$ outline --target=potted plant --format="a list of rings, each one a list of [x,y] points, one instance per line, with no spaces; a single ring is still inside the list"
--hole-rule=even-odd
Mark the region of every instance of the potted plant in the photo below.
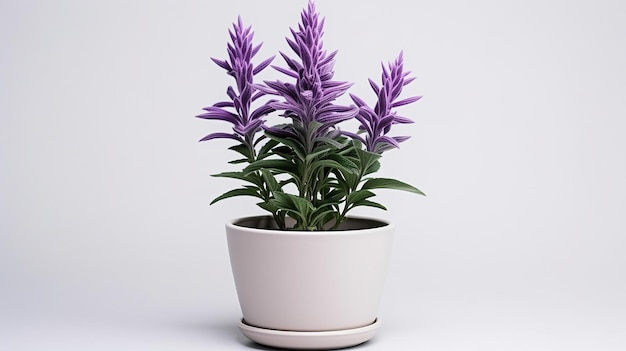
[[[322,45],[323,21],[311,0],[302,12],[299,25],[286,40],[293,54],[280,53],[285,66],[270,66],[283,76],[284,80],[258,82],[255,76],[272,64],[273,56],[254,64],[253,59],[262,46],[253,44],[253,31],[238,19],[229,32],[231,41],[227,44],[228,59],[211,59],[235,79],[236,85],[227,88],[228,99],[205,108],[199,118],[225,121],[232,124],[232,131],[211,133],[200,140],[231,139],[236,143],[229,148],[239,156],[231,162],[239,170],[220,173],[213,176],[239,179],[244,185],[218,196],[212,203],[235,196],[257,197],[258,204],[268,215],[237,218],[225,224],[232,269],[243,316],[238,326],[248,338],[265,345],[289,348],[337,348],[359,344],[371,338],[379,324],[377,308],[381,293],[392,239],[393,225],[383,220],[347,216],[355,207],[364,206],[386,209],[383,205],[372,200],[376,189],[398,189],[424,195],[419,189],[398,180],[374,177],[379,168],[381,155],[406,140],[408,136],[391,136],[390,132],[398,124],[413,123],[410,119],[397,114],[397,108],[417,101],[420,97],[399,98],[403,88],[413,80],[404,69],[402,53],[382,69],[382,82],[368,79],[375,96],[372,106],[359,97],[349,94],[354,105],[346,106],[336,103],[337,98],[347,93],[352,83],[333,80],[336,51],[327,54]],[[358,131],[341,130],[339,124],[350,120],[358,122]],[[279,119],[278,124],[269,124],[269,117]]]

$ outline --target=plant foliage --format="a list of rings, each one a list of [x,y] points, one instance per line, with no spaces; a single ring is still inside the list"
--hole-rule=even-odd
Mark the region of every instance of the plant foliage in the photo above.
[[[250,27],[245,27],[240,17],[229,32],[231,41],[227,45],[228,60],[211,59],[233,77],[236,84],[227,88],[228,101],[222,101],[205,108],[199,118],[225,121],[232,124],[232,131],[211,133],[200,140],[233,139],[238,143],[229,148],[239,156],[229,163],[242,165],[239,171],[218,173],[215,177],[233,178],[244,182],[241,187],[228,191],[214,199],[212,203],[235,196],[251,196],[259,199],[258,206],[270,213],[281,229],[306,230],[324,230],[336,228],[353,208],[364,206],[386,209],[383,205],[372,200],[377,189],[396,189],[424,195],[420,190],[399,180],[373,177],[380,167],[380,158],[384,152],[399,146],[409,136],[389,136],[394,125],[412,123],[411,119],[397,114],[396,108],[413,103],[422,97],[417,96],[399,99],[403,88],[414,80],[404,69],[402,51],[394,61],[382,66],[381,83],[368,79],[377,100],[372,107],[358,96],[348,94],[355,105],[345,106],[336,103],[337,98],[347,93],[352,83],[333,80],[334,74],[333,68],[337,51],[329,53],[324,49],[322,41],[324,21],[316,10],[312,0],[303,11],[297,29],[290,28],[291,37],[285,38],[292,54],[279,52],[285,66],[271,65],[274,55],[255,65],[252,61],[262,46],[253,44],[254,33]],[[285,80],[257,82],[255,76],[270,65],[274,69],[285,76]],[[338,124],[349,120],[357,120],[360,126],[356,132],[340,130]],[[268,125],[266,117],[275,112],[285,120],[282,124]],[[288,228],[285,221],[287,217],[294,219],[296,224]]]

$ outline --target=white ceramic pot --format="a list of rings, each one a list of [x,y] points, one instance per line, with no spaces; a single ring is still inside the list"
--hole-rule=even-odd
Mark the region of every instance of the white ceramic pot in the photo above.
[[[271,217],[263,216],[238,219],[227,223],[226,228],[232,270],[243,317],[242,324],[249,327],[295,334],[306,334],[312,336],[344,331],[362,331],[369,326],[377,325],[377,312],[385,278],[393,235],[393,225],[382,221],[363,218],[349,218],[340,230],[319,232],[285,231],[270,229]],[[350,346],[342,343],[339,347]],[[270,346],[287,346],[282,344]]]

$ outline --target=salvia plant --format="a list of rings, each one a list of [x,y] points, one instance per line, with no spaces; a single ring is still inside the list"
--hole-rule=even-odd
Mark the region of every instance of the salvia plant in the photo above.
[[[240,165],[240,170],[220,173],[213,176],[239,179],[244,185],[216,197],[212,203],[235,196],[250,196],[259,198],[258,206],[271,213],[279,228],[285,230],[323,230],[336,229],[347,217],[348,212],[360,205],[386,209],[383,205],[372,200],[375,195],[374,190],[383,188],[403,190],[423,195],[417,188],[395,179],[372,177],[380,168],[381,155],[410,137],[390,134],[397,124],[413,123],[411,119],[398,114],[396,108],[418,101],[419,96],[400,99],[403,88],[414,80],[404,68],[402,52],[390,63],[382,66],[381,83],[368,79],[375,97],[373,106],[354,94],[348,94],[354,105],[347,106],[337,103],[337,99],[348,92],[352,83],[334,80],[333,67],[337,51],[328,52],[324,49],[322,39],[324,22],[311,0],[303,11],[297,29],[290,28],[291,37],[285,38],[292,54],[280,53],[285,65],[279,66],[272,65],[274,55],[254,65],[253,61],[262,44],[254,44],[252,27],[245,27],[240,17],[229,32],[231,41],[227,44],[228,59],[211,59],[234,79],[236,86],[228,86],[226,93],[229,99],[204,108],[198,118],[227,121],[232,125],[232,131],[211,133],[200,140],[231,139],[236,143],[229,148],[241,156],[229,163]],[[259,82],[255,77],[269,65],[283,76],[283,80]],[[338,124],[351,120],[358,121],[358,131],[352,132],[340,129]],[[282,123],[270,126],[266,118],[272,114],[279,115]],[[296,224],[288,227],[285,218],[291,218]]]

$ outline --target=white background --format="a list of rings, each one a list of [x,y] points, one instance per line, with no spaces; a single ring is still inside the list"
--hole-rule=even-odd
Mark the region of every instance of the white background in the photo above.
[[[406,66],[417,78],[405,95],[425,95],[422,100],[401,110],[417,122],[399,133],[414,137],[384,157],[380,176],[396,177],[420,187],[429,197],[382,191],[378,198],[390,211],[358,212],[390,219],[398,224],[394,250],[380,316],[384,324],[377,337],[361,348],[371,350],[626,350],[626,66],[626,7],[622,1],[337,1],[319,0],[316,5],[326,18],[325,47],[338,50],[336,79],[355,81],[353,92],[372,102],[366,77],[378,78],[380,60],[391,60],[403,48]],[[224,98],[228,77],[208,57],[226,58],[227,29],[239,13],[256,31],[256,42],[265,42],[258,59],[289,50],[283,38],[296,23],[305,1],[15,1],[0,1],[0,350],[228,350],[263,349],[246,341],[235,328],[240,314],[228,261],[223,224],[229,218],[261,213],[247,197],[207,206],[211,199],[238,183],[208,176],[224,170],[232,154],[225,151],[229,141],[196,142],[205,135],[229,126],[193,118],[202,108]],[[267,69],[263,79],[283,78]]]

